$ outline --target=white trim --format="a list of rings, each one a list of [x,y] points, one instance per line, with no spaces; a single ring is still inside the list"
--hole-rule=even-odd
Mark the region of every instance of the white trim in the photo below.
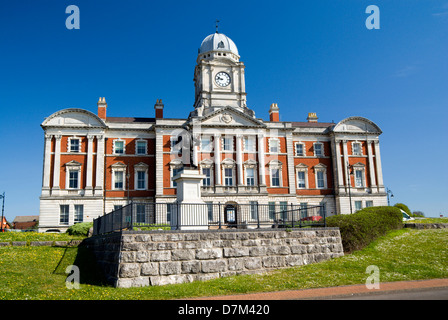
[[[81,188],[81,179],[82,177],[81,172],[82,164],[73,160],[65,164],[66,170],[66,182],[65,189],[70,190],[80,190]],[[78,173],[77,182],[77,188],[70,188],[70,171],[73,171]]]
[[[256,137],[254,136],[244,136],[243,139],[243,152],[248,153],[255,153],[256,151]],[[247,148],[248,142],[247,144],[246,141],[247,139],[247,142],[251,141],[252,143],[253,148],[254,149],[250,150]]]
[[[120,138],[118,138],[113,140],[113,154],[123,155],[126,154],[126,141]],[[116,150],[116,142],[123,142],[123,152],[121,153],[117,153]]]
[[[280,153],[281,148],[280,147],[280,139],[276,138],[269,138],[268,141],[268,147],[269,153],[276,153],[276,154]],[[277,142],[277,151],[272,151],[272,147],[275,147],[271,145],[272,143],[273,142]]]
[[[357,156],[363,156],[362,145],[362,143],[361,142],[356,140],[357,141],[353,141],[351,142],[352,150],[352,154],[350,155]],[[355,144],[359,144],[359,153],[354,153],[354,146]]]
[[[70,153],[81,153],[82,151],[82,142],[80,137],[72,136],[74,137],[69,137],[67,140],[67,152]],[[71,144],[73,140],[77,140],[78,142],[78,151],[72,151],[71,148]]]
[[[294,141],[294,156],[297,157],[305,157],[306,155],[306,147],[305,143],[300,141],[296,141],[295,143]],[[297,145],[299,145],[299,143],[302,147],[302,154],[298,154]]]
[[[283,187],[282,170],[283,163],[281,161],[277,160],[271,160],[268,165],[269,165],[270,184],[270,187],[278,188]],[[273,175],[272,174],[272,170],[278,170],[279,174],[279,184],[278,186],[274,186],[272,182]]]
[[[112,181],[111,190],[126,190],[126,176],[127,166],[121,162],[118,162],[111,165],[112,171]],[[116,188],[115,185],[116,181],[115,180],[115,172],[122,172],[122,188]]]
[[[297,189],[303,190],[309,188],[308,177],[308,166],[302,163],[299,163],[299,164],[295,166],[295,170],[296,180]],[[305,187],[300,187],[299,184],[298,174],[299,172],[303,172],[305,176],[304,177]]]
[[[236,186],[236,167],[235,163],[236,164],[234,160],[229,158],[225,158],[221,163],[221,169],[223,180],[223,186],[228,187]],[[226,185],[225,183],[226,177],[225,173],[225,169],[232,169],[232,184],[230,185]]]
[[[255,160],[249,159],[243,163],[244,177],[244,182],[243,184],[247,186],[257,186],[258,184],[258,176],[257,163]],[[247,173],[247,169],[253,169],[254,171],[254,177],[253,175],[254,180],[254,184],[252,185],[248,185],[247,182],[247,177],[248,179]]]
[[[203,169],[210,169],[210,184],[211,185],[207,186],[203,184],[203,180],[201,180],[201,186],[208,187],[210,187],[214,185],[214,170],[213,161],[209,159],[203,159],[199,164],[199,166],[201,174],[203,174]]]
[[[234,137],[232,136],[221,136],[221,149],[223,153],[232,152],[236,151],[235,150],[234,141]],[[230,140],[230,150],[225,150],[224,146],[225,144],[225,140],[228,139]]]
[[[148,153],[148,141],[145,139],[139,139],[135,141],[135,154],[138,155],[147,155]],[[138,143],[141,142],[145,143],[145,149],[144,153],[138,153]]]
[[[327,166],[326,166],[323,164],[320,163],[314,166],[315,179],[315,183],[316,189],[327,189]],[[318,174],[320,171],[323,175],[323,183],[324,183],[323,187],[319,187],[318,182]]]
[[[313,145],[313,149],[314,157],[318,157],[320,158],[325,156],[324,151],[324,146],[323,142],[314,142]],[[321,144],[321,153],[320,155],[316,155],[316,153],[315,146],[319,144],[320,146]]]
[[[137,190],[147,190],[148,188],[148,170],[149,166],[146,164],[142,162],[138,163],[139,164],[134,165],[134,189]],[[138,185],[138,172],[144,172],[145,174],[144,188],[139,188]]]

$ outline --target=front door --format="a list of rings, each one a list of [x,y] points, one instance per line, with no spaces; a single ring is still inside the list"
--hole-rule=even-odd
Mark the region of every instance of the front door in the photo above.
[[[232,205],[226,205],[225,210],[225,214],[224,219],[226,224],[232,225],[236,225],[237,223],[237,211],[236,206]]]

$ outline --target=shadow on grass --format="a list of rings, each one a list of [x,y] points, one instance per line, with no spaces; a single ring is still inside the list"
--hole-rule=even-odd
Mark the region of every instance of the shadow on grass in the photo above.
[[[96,259],[94,255],[87,247],[81,245],[77,247],[66,247],[63,255],[53,272],[53,274],[65,275],[68,277],[71,273],[70,268],[68,273],[66,271],[68,266],[74,265],[79,268],[80,284],[85,284],[101,286],[109,286],[103,273],[97,264]]]

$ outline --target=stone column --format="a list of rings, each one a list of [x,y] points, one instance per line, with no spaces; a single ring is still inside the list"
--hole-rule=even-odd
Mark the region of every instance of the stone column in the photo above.
[[[286,134],[286,139],[287,159],[288,163],[287,164],[288,173],[289,191],[290,194],[295,194],[296,192],[296,181],[295,177],[294,160],[294,150],[292,134],[291,132],[290,132]]]
[[[341,141],[339,140],[335,140],[335,154],[334,152],[335,160],[336,174],[337,178],[336,185],[338,192],[340,192],[342,187],[343,189],[345,184],[344,181],[344,177],[343,170],[341,162],[341,156],[340,145]]]
[[[381,159],[380,154],[379,141],[374,141],[375,153],[375,158],[377,173],[378,192],[385,192],[385,187],[384,189],[382,170]]]
[[[215,172],[215,185],[221,186],[221,167],[220,162],[221,164],[220,141],[221,136],[219,133],[215,133],[217,134],[214,134],[214,152]]]
[[[95,195],[102,195],[103,191],[104,177],[104,170],[105,148],[105,140],[103,135],[98,135],[96,136],[97,142],[96,163],[96,174],[95,191]]]
[[[93,149],[92,151],[93,146],[93,142],[94,136],[92,135],[88,135],[87,137],[88,141],[87,150],[87,156],[86,177],[86,181],[85,194],[88,195],[93,195],[93,188],[92,184],[93,174]]]
[[[162,196],[163,194],[163,168],[164,170],[163,161],[163,133],[165,133],[161,130],[157,130],[156,128],[156,153],[155,151],[156,159],[156,196]]]
[[[259,134],[258,137],[258,150],[259,170],[259,178],[260,176],[259,183],[260,187],[266,187],[265,165],[265,152],[264,143],[265,139],[264,134]]]
[[[374,161],[373,156],[373,152],[372,148],[373,146],[373,141],[367,141],[367,149],[369,164],[369,169],[371,185],[370,186],[373,193],[376,193],[377,191],[376,181],[375,172]]]
[[[59,192],[60,188],[60,162],[61,144],[61,140],[62,136],[60,135],[55,135],[55,157],[54,166],[53,183],[52,194],[56,194]]]
[[[45,137],[44,161],[43,177],[42,194],[43,195],[50,195],[50,181],[51,159],[51,143],[53,136],[51,135],[46,134]]]
[[[245,185],[246,183],[244,182],[243,173],[243,168],[242,161],[243,163],[242,156],[242,135],[240,134],[239,133],[236,137],[236,153],[237,171],[238,181],[238,185]]]
[[[349,181],[351,185],[351,179],[349,176],[349,174],[347,166],[349,163],[347,145],[347,140],[344,140],[342,141],[343,145],[343,166],[345,175],[344,178],[344,185],[347,187],[345,191],[348,192],[348,191]]]

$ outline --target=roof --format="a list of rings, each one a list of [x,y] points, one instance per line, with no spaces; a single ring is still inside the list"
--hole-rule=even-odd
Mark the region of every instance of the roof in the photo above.
[[[155,122],[155,118],[131,117],[107,117],[106,120],[106,122],[117,123],[150,123]]]
[[[19,222],[28,222],[39,221],[39,215],[34,215],[30,216],[16,216],[13,221],[14,223]]]
[[[335,123],[316,122],[291,122],[292,127],[309,127],[326,128],[335,125]]]
[[[225,35],[221,33],[216,33],[208,35],[202,42],[199,50],[199,54],[211,51],[224,51],[231,52],[239,56],[238,50],[234,42],[230,38]]]

